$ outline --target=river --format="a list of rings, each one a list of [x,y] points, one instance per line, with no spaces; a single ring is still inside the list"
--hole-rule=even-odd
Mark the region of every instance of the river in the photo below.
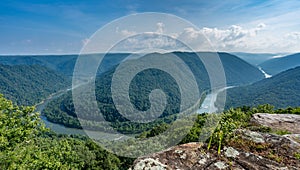
[[[48,121],[46,117],[43,115],[41,115],[41,119],[42,119],[46,126],[55,132],[59,134],[65,134],[69,135],[73,134],[86,135],[88,134],[88,136],[94,139],[98,139],[98,140],[102,139],[119,140],[127,136],[125,136],[121,134],[116,134],[106,133],[98,131],[82,130],[83,129],[72,128],[66,127],[60,124],[55,123]],[[36,111],[40,113],[42,113],[43,110],[50,101],[61,96],[71,90],[80,86],[90,82],[86,82],[86,83],[82,83],[82,84],[72,88],[68,88],[64,90],[62,90],[50,95],[49,97],[43,100],[43,101],[36,105]]]
[[[273,76],[269,74],[268,74],[260,67],[257,68],[264,74],[265,78],[271,78]]]
[[[214,113],[218,111],[218,109],[215,105],[216,100],[217,102],[217,97],[219,93],[223,92],[223,91],[234,87],[236,86],[229,86],[227,87],[226,87],[216,90],[213,92],[208,94],[201,105],[201,106],[197,112],[198,113]]]
[[[58,124],[48,121],[46,117],[43,115],[41,115],[41,118],[44,122],[46,126],[47,127],[51,129],[55,132],[61,134],[78,134],[85,135],[84,131],[80,129],[73,128],[69,128],[62,125]],[[53,94],[52,94],[47,98],[43,100],[43,101],[36,105],[36,111],[40,113],[42,113],[43,110],[50,101],[56,98],[57,98],[71,90],[73,89],[69,88],[68,89],[62,90]]]
[[[67,135],[73,134],[77,134],[84,135],[89,134],[87,135],[92,136],[96,139],[103,139],[112,138],[116,140],[118,140],[124,136],[120,134],[107,134],[102,132],[85,130],[74,128],[65,127],[65,126],[55,123],[48,121],[46,117],[43,115],[41,115],[41,118],[44,122],[46,126],[55,132],[59,134],[69,134]],[[216,90],[212,93],[208,94],[201,105],[201,106],[197,112],[200,113],[213,113],[217,111],[217,109],[214,104],[215,103],[217,99],[217,95],[227,89],[233,87],[226,87],[218,90]],[[71,88],[67,88],[69,89],[62,90],[49,96],[49,97],[38,104],[36,106],[36,111],[40,113],[41,113],[48,103],[52,100],[66,93],[71,90],[73,89]]]

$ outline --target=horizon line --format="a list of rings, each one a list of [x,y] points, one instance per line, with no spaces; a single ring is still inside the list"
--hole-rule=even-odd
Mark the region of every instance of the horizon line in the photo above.
[[[220,53],[240,53],[257,54],[284,54],[288,55],[291,54],[295,54],[300,53],[300,51],[298,52],[249,52],[235,51],[231,52],[225,51],[195,51],[197,52],[189,51],[168,51],[170,52],[160,53],[163,54],[172,53],[176,52],[189,53],[201,53],[205,52]],[[57,53],[53,53],[37,54],[31,53],[33,54],[0,54],[1,58],[3,56],[65,56],[78,55],[76,56],[83,55],[87,55],[100,54],[104,54],[106,53],[97,52],[99,53],[87,53],[83,54],[77,53],[79,54],[73,53],[60,53],[62,54]],[[144,53],[126,52],[125,52],[119,51],[121,52],[110,52],[106,54],[142,54]],[[154,51],[150,53],[159,53],[161,52],[156,52]]]

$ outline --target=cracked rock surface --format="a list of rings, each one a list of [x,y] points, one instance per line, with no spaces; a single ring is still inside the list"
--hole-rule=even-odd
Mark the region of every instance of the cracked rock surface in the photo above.
[[[233,132],[233,137],[227,140],[225,146],[223,146],[220,154],[216,153],[218,148],[214,147],[208,150],[206,144],[200,143],[189,143],[172,147],[166,150],[136,159],[131,169],[134,170],[158,170],[160,169],[171,170],[175,169],[180,170],[191,169],[200,170],[198,169],[209,170],[231,169],[240,170],[300,170],[300,133],[300,115],[280,114],[282,115],[259,113],[253,116],[251,121],[257,124],[291,132],[293,134],[279,135],[268,133],[263,133],[259,131],[252,131],[248,129],[238,129]]]

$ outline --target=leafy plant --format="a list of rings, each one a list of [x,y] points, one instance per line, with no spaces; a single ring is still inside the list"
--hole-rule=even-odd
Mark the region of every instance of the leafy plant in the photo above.
[[[222,114],[218,125],[211,136],[210,137],[208,144],[208,149],[210,149],[212,145],[217,145],[218,147],[218,154],[220,154],[223,142],[232,136],[233,131],[236,129],[247,126],[250,119],[251,113],[252,112],[243,112],[240,107],[236,109],[230,109]]]

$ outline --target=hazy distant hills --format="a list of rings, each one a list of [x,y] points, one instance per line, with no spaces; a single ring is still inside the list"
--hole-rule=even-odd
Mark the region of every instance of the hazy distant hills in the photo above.
[[[272,59],[272,57],[280,55],[278,54],[262,53],[252,53],[236,52],[232,52],[231,54],[235,55],[251,64],[256,66],[257,65],[258,65],[270,59]]]
[[[0,64],[9,65],[38,65],[45,66],[67,76],[72,76],[74,69],[75,64],[78,57],[77,55],[42,55],[38,56],[0,56]],[[262,78],[261,74],[256,68],[252,66],[248,63],[232,54],[226,53],[218,53],[223,64],[225,69],[226,75],[229,79],[227,81],[231,84],[245,84],[256,81]],[[99,75],[100,74],[108,70],[112,67],[118,64],[130,54],[124,53],[109,53],[111,54],[106,54],[99,68],[102,70],[98,70]],[[200,62],[198,61],[192,61],[188,58],[194,54],[186,52],[173,52],[179,57],[187,62]],[[200,52],[200,57],[205,57],[211,53]],[[233,73],[232,70],[239,68],[240,72]],[[244,77],[247,77],[247,79],[241,80],[243,77],[242,75],[246,75]],[[93,56],[97,56],[99,54],[93,54]],[[235,79],[240,79],[236,82]],[[87,54],[86,57],[90,57]]]
[[[227,107],[233,107],[246,105],[247,106],[255,106],[259,104],[267,104],[265,103],[271,104],[278,108],[286,107],[291,106],[300,106],[300,67],[295,68],[291,69],[278,74],[268,79],[262,80],[251,85],[229,89],[227,91],[227,99],[226,103]]]
[[[67,76],[71,76],[73,75],[74,67],[76,63],[78,56],[79,55],[35,55],[29,56],[31,55],[25,56],[27,55],[21,56],[23,55],[19,56],[0,56],[0,64],[9,65],[37,65],[44,66],[51,69],[63,74]],[[127,56],[130,54],[117,53],[119,54],[108,54],[104,57],[110,59],[108,60],[103,61],[102,66],[102,72],[107,70],[111,67],[117,64]],[[87,55],[83,57],[89,57],[89,55]],[[98,54],[94,54],[93,56],[94,56]]]
[[[50,94],[55,92],[63,88],[66,88],[70,83],[70,79],[66,78],[66,77],[56,73],[56,72],[45,67],[40,66],[36,65],[20,65],[12,66],[4,65],[0,64],[0,93],[4,94],[5,97],[13,101],[18,104],[25,105],[33,105],[45,98],[49,96]]]
[[[0,56],[0,63],[6,65],[37,65],[44,66],[51,69],[64,74],[68,76],[71,76],[73,72],[74,67],[77,57],[76,55],[43,55],[39,56]]]
[[[297,54],[294,54],[283,57],[271,59],[259,65],[261,67],[262,67],[265,72],[269,74],[274,75],[286,70],[293,68],[297,66],[300,66],[300,53],[295,53]]]

